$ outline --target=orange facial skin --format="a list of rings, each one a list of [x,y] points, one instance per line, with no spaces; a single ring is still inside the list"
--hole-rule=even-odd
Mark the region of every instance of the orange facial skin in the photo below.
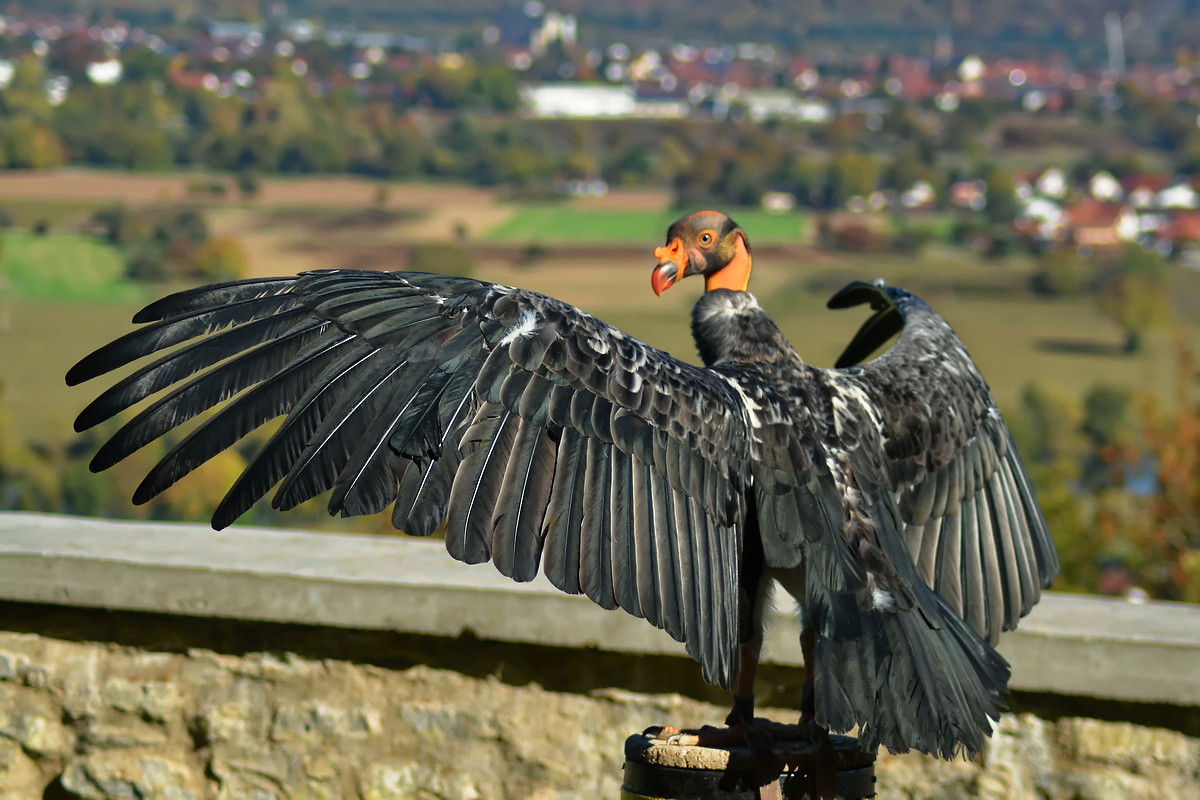
[[[744,233],[728,216],[714,210],[705,210],[686,215],[671,225],[667,235],[667,245],[655,248],[654,255],[658,263],[651,276],[651,285],[657,296],[686,276],[701,274],[705,276],[705,290],[724,289],[745,291],[748,285],[751,268],[750,248]]]

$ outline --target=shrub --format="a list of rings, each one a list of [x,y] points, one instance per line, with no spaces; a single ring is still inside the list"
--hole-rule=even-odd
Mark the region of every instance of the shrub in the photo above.
[[[1048,251],[1039,258],[1034,272],[1030,277],[1030,287],[1035,293],[1052,296],[1066,296],[1082,294],[1088,287],[1091,276],[1091,271],[1085,259],[1073,248],[1068,247]]]

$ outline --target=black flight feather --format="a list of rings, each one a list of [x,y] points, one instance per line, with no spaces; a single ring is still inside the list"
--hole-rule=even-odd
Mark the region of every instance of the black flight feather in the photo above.
[[[454,480],[451,492],[446,546],[452,556],[467,563],[480,563],[490,558],[493,539],[493,523],[497,501],[519,421],[511,411],[493,403],[480,407],[475,420],[463,435],[460,447],[464,457]]]
[[[549,502],[557,447],[546,428],[537,422],[521,419],[518,425],[511,456],[505,468],[496,503],[493,522],[492,561],[501,573],[520,582],[530,581],[536,576],[543,546],[543,523]]]
[[[572,429],[565,429],[558,444],[550,497],[544,518],[544,541],[543,568],[547,577],[554,586],[570,594],[582,594],[580,579],[581,545],[586,468],[586,440]]]

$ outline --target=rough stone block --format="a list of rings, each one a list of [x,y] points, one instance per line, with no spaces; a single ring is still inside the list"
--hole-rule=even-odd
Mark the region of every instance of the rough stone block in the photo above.
[[[11,680],[15,678],[24,663],[24,659],[18,654],[6,651],[0,651],[0,680]]]
[[[1001,799],[1016,796],[1035,796],[1054,768],[1050,747],[1052,726],[1030,714],[1020,715],[1004,715],[991,738],[985,746],[982,758],[984,770],[980,775],[977,784],[978,797]]]
[[[386,763],[370,765],[364,772],[360,790],[364,800],[427,800],[431,798],[452,797],[464,800],[484,800],[498,795],[494,793],[481,793],[480,788],[466,775],[443,775],[428,765],[417,763]]]
[[[442,739],[465,740],[479,737],[485,726],[477,716],[462,710],[433,706],[405,705],[399,709],[397,716],[417,733]],[[495,736],[494,726],[488,725],[487,736]]]
[[[243,678],[234,678],[230,673],[223,673],[221,681],[207,679],[197,687],[193,685],[198,701],[194,722],[194,726],[205,740],[211,742],[230,742],[238,740],[264,740],[270,728],[274,706],[278,699],[273,698],[269,687],[254,681]]]
[[[109,707],[123,712],[140,715],[146,719],[158,722],[164,722],[178,711],[180,706],[179,692],[173,684],[163,681],[138,682],[114,676],[104,681],[99,693],[101,702]]]
[[[308,740],[339,737],[362,738],[381,731],[383,726],[379,712],[375,709],[335,707],[323,702],[317,702],[280,708],[275,713],[270,732],[271,740],[281,742],[302,739]]]
[[[83,800],[199,800],[204,796],[202,780],[185,764],[159,756],[130,754],[115,752],[103,752],[85,755],[70,762],[60,777],[60,785],[66,791]]]
[[[143,722],[137,719],[127,718],[110,723],[90,722],[85,725],[79,735],[80,740],[86,747],[100,749],[125,749],[158,747],[168,745],[169,739],[167,731],[160,727]]]
[[[26,797],[32,798],[41,796],[45,782],[39,769],[33,760],[26,755],[19,744],[12,740],[0,738],[0,789],[5,797],[17,798]]]
[[[210,769],[220,787],[217,796],[221,800],[241,800],[245,798],[260,800],[293,799],[301,790],[310,791],[308,797],[337,797],[327,791],[331,788],[313,780],[307,773],[303,758],[299,753],[283,748],[247,741],[243,744],[219,745],[214,748]]]
[[[48,696],[18,689],[14,687],[0,687],[9,691],[0,691],[0,738],[7,738],[17,743],[28,752],[41,756],[53,756],[67,752],[74,738],[61,723],[61,713]]]
[[[1133,725],[1128,723],[1102,722],[1093,719],[1072,718],[1059,721],[1058,732],[1063,746],[1073,760],[1086,761],[1117,765],[1138,772],[1153,764],[1166,765],[1185,770],[1200,771],[1200,744],[1177,732]]]

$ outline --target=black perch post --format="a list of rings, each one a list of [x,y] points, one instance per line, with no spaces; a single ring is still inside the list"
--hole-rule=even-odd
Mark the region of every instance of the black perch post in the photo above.
[[[654,727],[625,741],[625,758],[621,800],[819,800],[875,800],[875,753],[862,750],[856,738],[832,735],[824,746],[788,737],[797,727],[757,720],[760,729],[771,731],[773,743],[767,758],[772,765],[764,777],[763,757],[744,746],[714,747],[686,743],[687,739]]]

